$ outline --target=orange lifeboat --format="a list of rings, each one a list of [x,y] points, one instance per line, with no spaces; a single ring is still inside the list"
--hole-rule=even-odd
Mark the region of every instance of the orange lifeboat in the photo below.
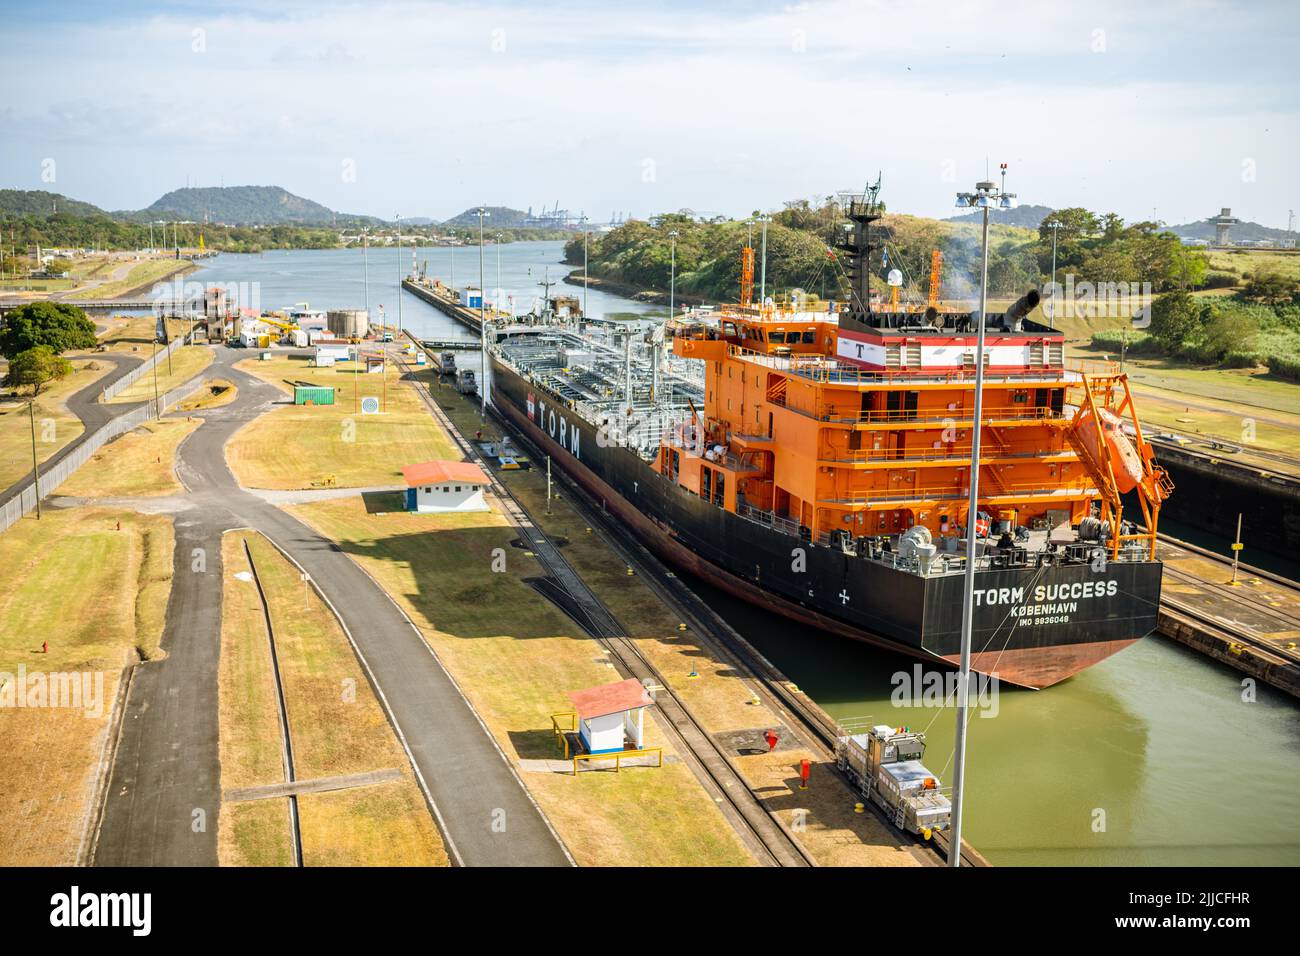
[[[1143,479],[1143,467],[1142,462],[1133,444],[1124,432],[1122,419],[1107,409],[1097,409],[1097,418],[1101,424],[1102,432],[1101,441],[1098,440],[1096,421],[1089,415],[1077,424],[1077,433],[1084,445],[1100,456],[1103,452],[1109,458],[1117,490],[1122,494],[1132,491]]]

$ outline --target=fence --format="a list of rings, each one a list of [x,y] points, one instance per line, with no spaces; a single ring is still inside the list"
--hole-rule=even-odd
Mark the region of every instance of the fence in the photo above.
[[[51,494],[102,447],[121,435],[156,417],[155,402],[151,400],[112,419],[91,434],[87,435],[59,461],[46,468],[41,468],[39,481],[42,499]],[[0,532],[5,531],[36,506],[36,482],[30,482],[15,496],[0,506]],[[161,397],[160,403],[163,411],[194,391],[195,385],[192,380],[173,389]],[[172,344],[177,344],[182,340],[178,339]]]
[[[164,360],[173,352],[188,342],[190,334],[172,340],[161,350],[155,353],[141,364],[101,391],[101,402],[108,402],[137,381],[144,375],[151,372],[157,363]]]

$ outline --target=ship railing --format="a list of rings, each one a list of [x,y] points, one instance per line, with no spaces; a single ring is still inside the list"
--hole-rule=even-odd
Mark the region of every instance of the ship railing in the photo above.
[[[966,500],[967,494],[964,489],[957,493],[953,484],[939,484],[912,488],[906,493],[883,492],[858,493],[816,500],[818,505],[861,505],[915,501],[944,500]],[[998,485],[982,488],[982,494],[993,500],[1011,495],[1022,496],[1044,496],[1079,498],[1098,494],[1092,486],[1060,485],[1045,487],[1030,483],[1015,483],[1004,481]]]
[[[861,410],[822,404],[813,409],[801,408],[788,402],[785,395],[769,400],[773,404],[818,421],[843,424],[931,423],[946,426],[968,426],[974,424],[973,411],[959,409],[939,414],[923,414],[908,409],[883,409]],[[1064,421],[1070,418],[1066,411],[1047,406],[1028,406],[1011,408],[986,409],[983,422],[986,426],[1008,421]]]
[[[771,511],[761,510],[743,502],[737,502],[735,514],[749,520],[778,530],[795,537],[802,537],[801,526],[798,521]]]
[[[969,464],[972,448],[968,443],[945,445],[941,450],[929,449],[922,451],[912,451],[884,448],[863,449],[859,450],[831,449],[819,456],[819,463],[837,463],[852,464],[882,461]],[[1056,450],[1002,451],[982,445],[982,459],[1028,459],[1066,456],[1072,459],[1078,456],[1069,446]]]

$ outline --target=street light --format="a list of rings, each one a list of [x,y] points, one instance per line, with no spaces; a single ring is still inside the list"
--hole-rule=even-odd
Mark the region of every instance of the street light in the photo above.
[[[583,251],[584,255],[583,266],[583,298],[582,311],[584,320],[588,320],[588,261],[589,231],[585,228],[587,219],[584,213],[582,220],[584,227],[583,240],[584,238]]]
[[[369,320],[370,308],[368,290],[368,226],[363,231],[363,274],[365,305],[367,316],[367,323]]]
[[[403,327],[402,308],[402,243],[400,229],[400,216],[395,214],[395,218],[397,235],[397,248],[398,254],[397,259],[399,283],[397,291],[397,297],[399,309],[399,335]]]
[[[966,525],[966,560],[964,576],[961,624],[960,662],[957,686],[957,721],[952,815],[952,835],[949,853],[949,866],[960,867],[964,779],[969,692],[978,509],[987,297],[989,211],[994,208],[1005,210],[1015,208],[1016,196],[1005,191],[1006,164],[1001,166],[1003,184],[1000,190],[992,181],[977,182],[974,193],[957,193],[956,208],[963,210],[978,209],[982,211],[982,266],[975,361],[976,371],[968,506]]]
[[[760,290],[760,308],[764,307],[766,303],[765,287],[766,283],[767,237],[767,226],[771,219],[769,216],[764,215],[759,218],[759,222],[762,224],[761,233],[761,245]]]
[[[673,230],[669,232],[670,240],[670,322],[673,318],[675,313],[675,252],[676,242],[679,235],[678,231]]]
[[[1054,304],[1057,292],[1056,281],[1057,247],[1057,236],[1061,223],[1058,219],[1051,224],[1053,232],[1052,255],[1051,294],[1049,302],[1049,328],[1054,329]]]
[[[483,253],[484,233],[484,219],[491,215],[485,207],[481,206],[476,209],[480,220],[479,250],[480,282],[479,290],[480,294],[481,370],[482,380],[479,387],[481,398],[481,416],[485,419],[488,394],[488,367],[486,319],[484,290],[484,257]]]
[[[496,248],[497,286],[494,298],[494,310],[500,313],[500,302],[495,300],[503,294],[501,278],[501,246],[503,235],[501,232],[494,235],[494,241]]]

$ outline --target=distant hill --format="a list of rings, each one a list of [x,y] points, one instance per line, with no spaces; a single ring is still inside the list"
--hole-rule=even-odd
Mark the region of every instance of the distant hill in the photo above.
[[[1296,238],[1296,234],[1283,229],[1270,228],[1254,222],[1242,222],[1231,227],[1230,236],[1231,241],[1254,240],[1270,240],[1274,241]],[[1185,239],[1200,239],[1213,240],[1215,236],[1215,228],[1208,219],[1191,223],[1168,226],[1168,230]]]
[[[499,207],[486,207],[489,215],[484,222],[485,228],[516,228],[523,227],[525,222],[529,217],[527,212],[509,207]],[[444,226],[478,226],[479,219],[476,206],[440,223]]]
[[[279,186],[231,186],[225,187],[185,188],[171,191],[134,216],[148,218],[174,218],[198,222],[207,221],[232,225],[276,225],[291,224],[314,225],[378,223],[376,218],[335,212],[316,202],[293,194]]]
[[[37,190],[0,189],[0,215],[13,216],[33,215],[38,216],[48,216],[55,213],[82,218],[97,216],[109,216],[107,212],[92,204],[68,198],[60,194]]]
[[[990,223],[1015,226],[1037,230],[1044,219],[1054,211],[1052,207],[1030,204],[1026,204],[1007,211],[997,210],[990,218]],[[946,218],[945,222],[982,222],[982,211]]]

